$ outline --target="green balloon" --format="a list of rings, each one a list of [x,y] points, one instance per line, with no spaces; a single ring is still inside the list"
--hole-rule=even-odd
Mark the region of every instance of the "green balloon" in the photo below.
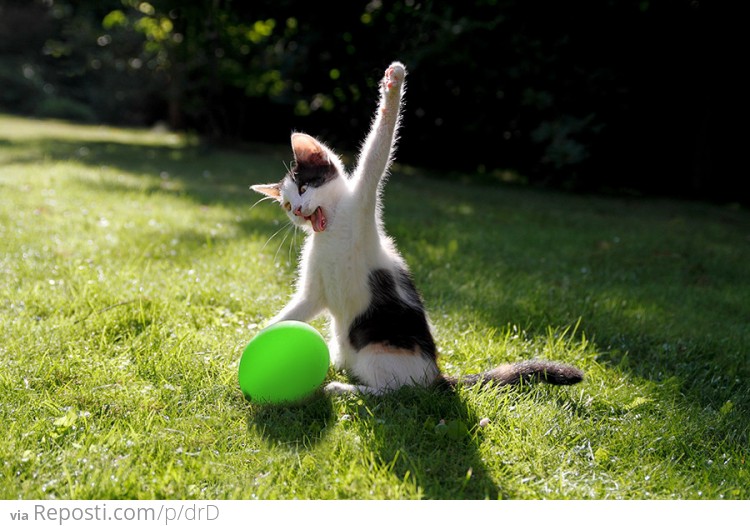
[[[283,403],[296,402],[304,399],[315,392],[323,383],[329,367],[329,353],[325,340],[319,332],[308,324],[297,321],[282,321],[266,328],[257,334],[248,344],[244,350],[239,363],[239,385],[246,398],[254,402],[265,403]]]

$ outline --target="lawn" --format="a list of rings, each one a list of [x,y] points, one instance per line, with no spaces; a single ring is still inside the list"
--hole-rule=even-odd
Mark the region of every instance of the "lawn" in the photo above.
[[[750,213],[742,208],[665,200],[564,195],[514,187],[470,174],[437,174],[396,164],[385,194],[386,225],[411,267],[433,321],[443,369],[450,374],[477,372],[497,363],[538,357],[569,362],[585,370],[586,380],[575,387],[526,386],[496,390],[465,388],[452,395],[408,388],[388,397],[319,397],[294,408],[257,406],[243,400],[235,377],[242,348],[290,295],[302,234],[287,229],[280,208],[258,201],[248,185],[279,180],[290,155],[286,147],[251,145],[235,150],[216,149],[183,135],[0,117],[0,413],[7,437],[0,444],[0,499],[496,499],[749,499],[750,477],[747,467],[750,391]],[[313,324],[326,333],[323,319]]]

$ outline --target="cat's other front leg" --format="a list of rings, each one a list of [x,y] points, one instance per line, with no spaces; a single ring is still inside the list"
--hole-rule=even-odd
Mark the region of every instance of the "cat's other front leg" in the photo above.
[[[304,298],[300,299],[294,298],[290,303],[285,306],[281,311],[268,322],[269,326],[282,321],[287,321],[291,320],[296,321],[307,322],[317,316],[322,310],[322,306],[316,302],[309,298]]]

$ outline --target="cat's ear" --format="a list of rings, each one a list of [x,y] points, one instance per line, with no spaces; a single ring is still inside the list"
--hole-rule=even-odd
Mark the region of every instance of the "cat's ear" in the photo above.
[[[303,133],[293,133],[291,137],[292,148],[294,152],[295,159],[298,164],[310,166],[326,166],[331,164],[325,148],[321,143],[311,136]]]
[[[277,200],[281,199],[280,195],[281,187],[280,183],[273,184],[266,184],[252,185],[250,188],[255,191]]]

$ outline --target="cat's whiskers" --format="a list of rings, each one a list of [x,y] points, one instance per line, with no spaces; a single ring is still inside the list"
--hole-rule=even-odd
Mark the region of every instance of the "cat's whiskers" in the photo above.
[[[290,234],[292,234],[292,238],[289,247],[288,256],[288,260],[291,264],[292,258],[292,253],[296,251],[297,241],[297,227],[293,224],[284,224],[267,239],[262,248],[263,251],[275,237],[279,235],[282,231],[287,230],[278,246],[274,256],[274,262],[277,260],[279,252],[284,245]],[[263,196],[252,205],[249,210],[253,210],[259,203],[266,201],[278,201],[277,198],[270,196]],[[291,169],[284,161],[284,165],[287,170]]]
[[[259,203],[269,200],[275,201],[276,199],[270,196],[264,196],[259,199],[250,207],[250,211],[254,209]]]
[[[288,261],[290,264],[294,261],[292,256],[297,250],[297,235],[300,230],[295,224],[288,224],[283,226],[272,235],[266,242],[263,248],[265,248],[271,240],[283,231],[287,230],[278,246],[274,256],[274,262],[276,262],[282,248],[291,234],[291,239],[289,243],[288,256]]]
[[[286,228],[287,231],[283,238],[279,244],[279,245],[274,256],[274,262],[276,262],[278,255],[280,251],[287,239],[289,235],[293,230],[293,226],[292,224],[292,229]]]
[[[292,252],[296,252],[297,240],[297,235],[299,231],[299,229],[298,228],[294,228],[292,235],[292,239],[291,239],[288,257],[290,264],[292,261]]]
[[[267,247],[270,242],[274,238],[285,229],[289,228],[290,224],[283,224],[278,230],[267,239],[263,246],[261,250],[263,250]]]
[[[284,165],[287,174],[291,174],[293,171],[292,166],[287,164],[287,162],[282,160],[282,164]]]
[[[289,245],[288,256],[288,263],[292,264],[294,260],[293,259],[293,255],[299,250],[297,249],[298,243],[298,235],[302,229],[295,225],[291,224],[289,225],[291,229],[284,237],[277,251],[277,256],[280,249],[283,245],[290,234],[292,235]]]

